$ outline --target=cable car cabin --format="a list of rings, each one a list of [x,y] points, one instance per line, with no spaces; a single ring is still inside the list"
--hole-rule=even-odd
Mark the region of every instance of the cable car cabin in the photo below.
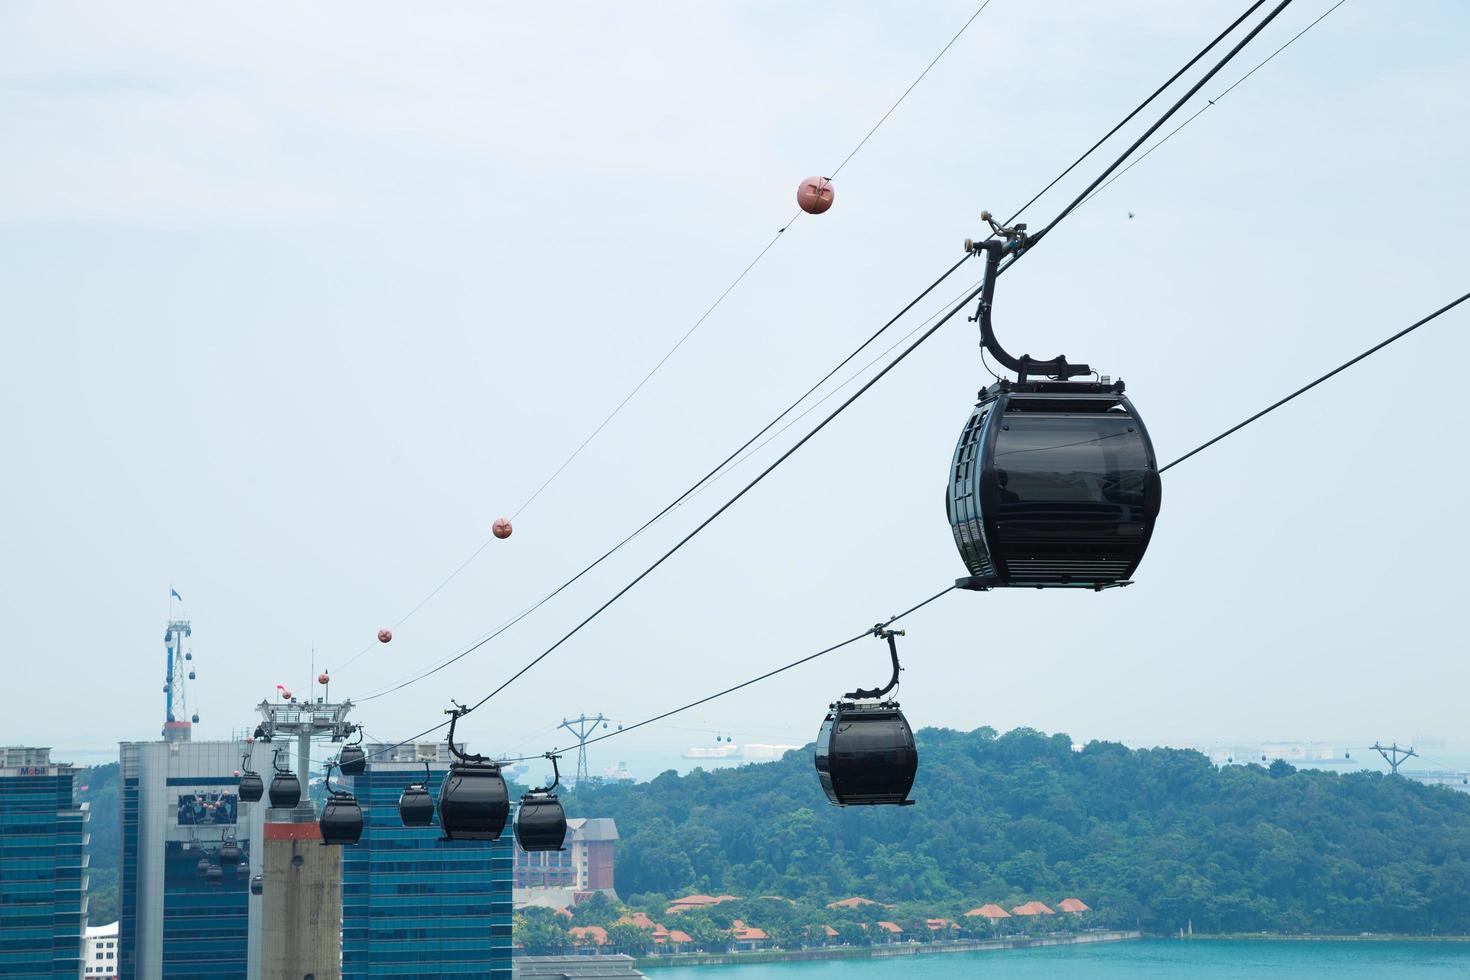
[[[273,776],[269,788],[270,805],[274,808],[289,808],[294,807],[300,802],[301,794],[301,784],[295,773],[278,771]]]
[[[259,801],[264,796],[264,782],[258,773],[250,771],[244,771],[240,777],[238,787],[238,794],[240,801],[253,803]]]
[[[343,775],[350,776],[362,775],[366,770],[366,755],[362,748],[356,745],[347,745],[340,751],[338,767]]]
[[[223,872],[220,867],[211,865],[207,871],[205,877],[206,884],[213,886],[223,886]]]
[[[521,798],[514,826],[515,839],[522,849],[528,852],[556,851],[563,850],[567,829],[567,824],[563,806],[554,794],[528,793]]]
[[[263,894],[263,875],[257,875],[251,878],[249,888],[252,895],[258,896]]]
[[[498,764],[456,761],[441,783],[438,805],[439,817],[445,840],[498,840],[510,815],[508,791]]]
[[[242,859],[242,852],[237,843],[232,839],[226,839],[221,845],[218,852],[218,859],[221,865],[228,866],[239,866]]]
[[[364,824],[363,812],[358,802],[351,793],[335,792],[324,804],[319,820],[319,828],[324,845],[356,845],[362,835]]]
[[[896,701],[870,703],[839,701],[832,705],[820,729],[816,744],[815,763],[821,784],[830,802],[836,805],[912,805],[908,797],[918,768],[918,756],[912,732]]]
[[[1161,482],[1153,448],[1141,419],[1123,393],[1122,381],[1110,385],[1088,382],[1000,382],[986,389],[961,434],[951,466],[946,505],[955,540],[971,576],[956,583],[963,588],[982,589],[1007,586],[1104,588],[1128,583],[1147,547],[1161,503]]]
[[[426,827],[432,825],[434,817],[434,802],[426,787],[418,784],[413,784],[403,788],[398,805],[401,824],[406,827]]]

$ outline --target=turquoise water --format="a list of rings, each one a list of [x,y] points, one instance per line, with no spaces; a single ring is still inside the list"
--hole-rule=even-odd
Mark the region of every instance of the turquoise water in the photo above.
[[[1143,940],[1089,945],[840,961],[765,964],[649,970],[652,980],[872,980],[900,977],[921,980],[957,980],[974,977],[1121,980],[1181,977],[1210,980],[1294,980],[1323,977],[1341,980],[1360,978],[1470,979],[1470,943],[1206,941]]]

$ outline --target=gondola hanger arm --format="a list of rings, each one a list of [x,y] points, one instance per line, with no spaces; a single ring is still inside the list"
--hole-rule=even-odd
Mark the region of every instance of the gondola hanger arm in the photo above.
[[[892,674],[888,683],[881,688],[869,689],[860,689],[847,693],[845,697],[853,699],[874,699],[883,697],[897,686],[901,670],[896,643],[896,636],[906,635],[906,631],[886,629],[883,624],[878,624],[873,627],[873,635],[886,640],[888,644],[892,663]]]
[[[994,287],[1001,258],[1006,255],[1018,256],[1037,241],[1041,236],[1028,236],[1024,222],[1007,227],[997,223],[988,211],[982,211],[981,217],[992,227],[992,236],[979,241],[966,238],[964,246],[967,253],[984,255],[984,274],[977,313],[969,319],[980,324],[981,346],[1006,367],[1018,373],[1021,381],[1025,381],[1028,375],[1041,375],[1063,380],[1094,373],[1088,364],[1070,364],[1063,354],[1048,360],[1037,360],[1026,354],[1018,358],[1006,351],[996,339],[992,321]]]

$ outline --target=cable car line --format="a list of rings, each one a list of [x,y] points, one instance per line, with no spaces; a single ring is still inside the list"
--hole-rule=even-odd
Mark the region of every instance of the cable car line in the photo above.
[[[1013,252],[1006,266],[1012,265],[1023,255],[1043,239],[1054,227],[1068,216],[1146,141],[1156,132],[1187,102],[1224,68],[1263,30],[1294,0],[1281,0],[1278,4],[1239,41],[1202,77],[1198,80],[1157,120],[1142,134],[1100,175],[1047,225],[1031,236],[1021,248]]]
[[[791,662],[729,687],[678,707],[587,740],[584,744],[591,745],[661,721],[672,716],[705,704],[773,677],[884,631],[894,623],[925,607],[957,588],[951,585],[882,622],[855,635]],[[544,756],[538,755],[498,760],[503,764],[534,760]]]
[[[781,227],[688,329],[613,409],[537,488],[510,514],[512,523],[565,470],[638,393],[740,284],[804,212],[798,209]],[[847,165],[887,121],[992,1],[984,0],[882,116],[847,154],[827,179],[834,177]],[[488,538],[415,606],[391,627],[396,630],[431,600],[481,554],[491,542]],[[371,642],[345,662],[339,670],[353,663],[374,647]]]
[[[820,379],[794,400],[718,464],[697,480],[643,524],[551,592],[464,650],[423,673],[407,679],[389,688],[358,699],[363,702],[394,693],[449,666],[490,642],[580,579],[668,514],[715,477],[727,466],[826,383],[894,324],[928,296],[972,257],[966,254],[835,365]]]
[[[1103,184],[1083,202],[1085,204],[1142,161],[1210,108],[1214,106],[1232,91],[1346,2],[1346,0],[1338,0],[1332,6],[1236,81],[1214,98],[1209,100],[1182,123]]]
[[[578,580],[632,540],[680,504],[692,494],[700,491],[703,486],[721,476],[721,470],[734,460],[734,465],[738,466],[747,458],[752,455],[782,432],[791,426],[797,420],[793,420],[755,449],[750,452],[745,452],[751,445],[799,405],[824,384],[855,357],[888,329],[903,315],[909,311],[918,302],[958,268],[963,261],[953,266],[933,284],[910,303],[897,315],[891,319],[866,340],[845,357],[832,369],[785,409],[764,426],[738,449],[678,497],[647,522],[635,531],[616,544],[601,556],[595,560],[554,590],[520,613],[497,628],[489,634],[477,641],[460,653],[444,661],[422,674],[411,677],[389,687],[359,699],[359,701],[365,701],[395,693],[410,685],[435,673],[456,662],[495,638],[533,612],[546,602]],[[1015,212],[1012,218],[1018,216],[1028,207],[1042,196],[1048,190],[1069,173],[1088,156],[1141,111],[1145,107],[1152,102],[1155,98],[1202,58],[1205,54],[1214,48],[1219,42],[1239,25],[1244,19],[1261,6],[1264,0],[1258,0],[1252,5],[1224,31],[1214,39],[1181,68],[1167,81],[1130,113],[1091,148],[1070,165],[1039,192],[1028,202]],[[1202,82],[1207,80],[1233,57],[1235,53],[1259,31],[1270,18],[1259,26],[1229,54],[1222,60]],[[1159,127],[1178,107],[1185,100],[1200,87],[1196,85],[1179,103],[1146,133],[1139,143]],[[483,545],[453,574],[456,575],[487,545]],[[1047,230],[1056,225],[1071,210],[1060,215],[1051,222]],[[965,25],[967,27],[984,8],[983,4]],[[799,415],[797,419],[804,417],[814,409],[815,404]],[[996,273],[1002,272],[1013,263],[1015,256],[1013,256],[1012,261],[1001,267]],[[1132,152],[1140,144],[1137,143],[1118,160],[1126,158],[1127,152]],[[1291,0],[1286,1],[1272,13],[1272,17]],[[965,28],[963,26],[961,30],[950,43],[951,44],[962,34]],[[830,398],[834,391],[819,401],[817,405]],[[438,587],[441,589],[448,584],[449,578]],[[1039,235],[1032,237],[1031,244],[1034,244]],[[972,253],[967,252],[965,258],[968,259]],[[931,62],[930,68],[939,58],[935,58],[935,62]],[[421,602],[419,607],[415,607],[415,611],[423,605]],[[1101,191],[1100,186],[1094,194]],[[982,348],[982,361],[984,358],[984,353]],[[898,103],[895,103],[894,109],[897,108]],[[844,159],[843,166],[848,162]],[[890,108],[889,115],[894,110]],[[869,362],[869,367],[874,362]],[[948,50],[948,44],[944,50]],[[847,159],[851,159],[852,153]],[[519,515],[519,509],[515,513]],[[1114,167],[1118,166],[1115,161]],[[887,115],[883,117],[886,121]],[[883,124],[881,119],[879,125]],[[1077,206],[1075,201],[1073,207]],[[913,86],[909,86],[911,91]],[[741,453],[746,453],[742,457]],[[358,659],[354,656],[353,660]]]
[[[992,241],[979,243],[965,252],[986,252],[987,274],[984,282],[922,333],[900,353],[749,482],[657,559],[542,652],[479,700],[466,709],[466,713],[474,711],[499,694],[569,640],[663,564],[799,450],[903,361],[973,300],[982,294],[982,334],[988,331],[989,292],[997,275],[1008,268],[1076,209],[1080,202],[1185,104],[1187,100],[1224,67],[1293,0],[1282,1],[1241,40],[1072,202],[1035,236],[1024,236],[1024,228],[1001,229],[991,220],[992,230],[1020,233],[1008,236],[1005,245]],[[1003,251],[1009,254],[1009,260],[1001,265],[998,258]],[[1066,365],[1072,371],[1087,369],[1082,365]],[[998,346],[992,345],[990,351],[1000,357]]]
[[[1203,451],[1308,391],[1458,306],[1470,299],[1469,291],[1407,327],[1394,334],[1270,405],[1196,447],[1161,468],[1161,473]]]
[[[1231,33],[1266,1],[1256,0],[1228,26],[1127,115],[1064,170],[1007,219],[1002,223],[1009,226],[1025,211],[1125,126]]]

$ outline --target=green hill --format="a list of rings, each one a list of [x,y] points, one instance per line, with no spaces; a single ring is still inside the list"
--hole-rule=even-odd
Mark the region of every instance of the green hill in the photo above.
[[[592,786],[567,799],[572,815],[615,817],[623,838],[617,853],[616,882],[620,894],[653,909],[661,899],[692,892],[782,896],[821,903],[858,894],[891,903],[920,903],[950,918],[984,903],[1079,897],[1096,910],[1094,922],[1170,932],[1192,921],[1195,931],[1470,933],[1470,795],[1370,772],[1345,775],[1274,765],[1217,768],[1198,752],[1164,749],[1135,750],[1099,741],[1073,752],[1070,737],[1020,729],[1001,736],[984,727],[969,734],[929,728],[918,733],[921,765],[911,808],[840,808],[827,805],[807,751],[793,752],[778,762],[680,776],[670,771],[645,784]]]

